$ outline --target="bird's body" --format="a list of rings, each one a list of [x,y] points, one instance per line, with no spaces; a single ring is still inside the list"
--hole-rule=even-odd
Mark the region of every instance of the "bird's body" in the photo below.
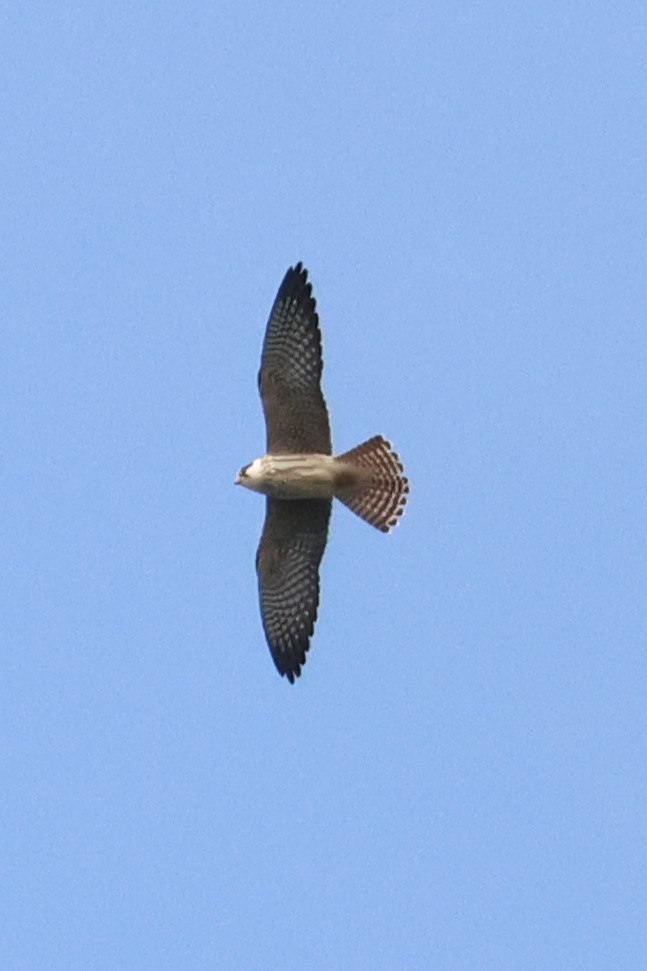
[[[300,263],[287,271],[274,303],[267,326],[258,381],[266,421],[267,453],[241,469],[235,483],[267,496],[265,522],[256,559],[263,626],[276,668],[292,682],[300,675],[313,631],[319,605],[319,566],[326,544],[332,500],[335,496],[367,522],[384,532],[395,525],[404,507],[409,486],[398,457],[384,437],[376,436],[340,456],[333,456],[328,414],[320,383],[323,364],[318,317],[307,273]]]
[[[282,455],[266,455],[255,460],[237,477],[237,483],[257,492],[280,499],[295,499],[318,498],[332,499],[335,493],[335,484],[337,461],[333,456],[315,453],[297,453]]]
[[[315,453],[297,453],[281,455],[266,455],[255,460],[240,473],[235,482],[249,489],[275,498],[292,500],[314,498],[331,499],[335,496],[341,497],[367,479],[368,474],[341,457]]]

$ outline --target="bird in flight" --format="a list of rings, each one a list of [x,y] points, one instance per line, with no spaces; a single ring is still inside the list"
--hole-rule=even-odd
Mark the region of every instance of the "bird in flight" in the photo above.
[[[300,676],[313,633],[319,605],[319,568],[326,544],[333,497],[337,498],[362,519],[385,533],[395,526],[404,508],[409,487],[398,456],[383,436],[375,436],[343,454],[333,457],[328,411],[321,388],[322,352],[318,315],[307,270],[299,263],[287,270],[271,309],[263,344],[258,382],[266,424],[266,454],[241,469],[235,483],[266,496],[266,516],[256,558],[262,624],[271,654],[279,673],[292,683]]]

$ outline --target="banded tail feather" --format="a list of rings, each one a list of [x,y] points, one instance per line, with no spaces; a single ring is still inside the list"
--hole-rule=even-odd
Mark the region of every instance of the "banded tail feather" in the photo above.
[[[396,525],[405,505],[409,487],[407,478],[403,474],[403,465],[390,443],[378,435],[336,457],[336,461],[345,464],[349,470],[340,474],[335,495],[354,513],[382,532],[387,532]]]

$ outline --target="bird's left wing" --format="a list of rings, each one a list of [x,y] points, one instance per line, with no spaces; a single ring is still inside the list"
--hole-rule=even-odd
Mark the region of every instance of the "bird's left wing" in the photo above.
[[[319,603],[319,567],[325,548],[332,502],[328,499],[286,500],[268,498],[265,522],[256,558],[261,614],[264,631],[274,661],[279,673],[286,676],[291,683],[300,675],[314,629]]]
[[[263,346],[258,381],[265,417],[267,433],[267,452],[272,454],[303,453],[331,454],[332,448],[328,414],[320,383],[323,364],[318,316],[306,270],[299,263],[287,271],[276,296],[267,325]]]

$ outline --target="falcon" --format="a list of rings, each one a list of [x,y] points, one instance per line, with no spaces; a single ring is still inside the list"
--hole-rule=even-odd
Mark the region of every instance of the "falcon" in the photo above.
[[[385,533],[395,526],[404,508],[409,487],[398,456],[383,436],[375,436],[343,454],[333,457],[328,411],[320,384],[323,365],[319,320],[307,270],[299,263],[287,270],[271,310],[263,343],[258,383],[266,425],[266,454],[242,468],[234,482],[266,496],[266,517],[256,557],[261,619],[269,648],[278,672],[292,683],[302,674],[319,607],[319,567],[326,546],[333,496],[337,498],[363,520]]]

